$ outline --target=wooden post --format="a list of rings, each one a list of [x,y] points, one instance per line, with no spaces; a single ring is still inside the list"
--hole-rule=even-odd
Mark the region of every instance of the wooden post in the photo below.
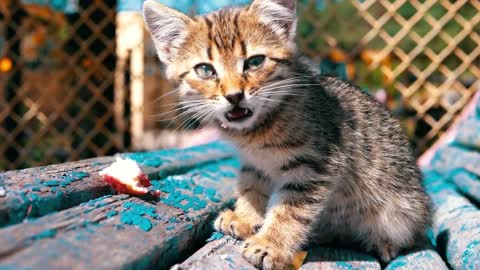
[[[117,58],[117,66],[115,74],[115,122],[118,129],[129,129],[131,141],[131,145],[133,149],[141,149],[143,144],[142,142],[144,131],[144,109],[145,105],[144,82],[144,31],[142,15],[136,12],[122,12],[117,15],[116,38],[117,46],[116,50]],[[129,119],[124,118],[126,109],[124,103],[130,103],[129,112]]]

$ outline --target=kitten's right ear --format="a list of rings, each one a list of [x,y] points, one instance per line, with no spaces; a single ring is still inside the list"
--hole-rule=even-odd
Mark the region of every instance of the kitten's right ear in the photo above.
[[[144,2],[143,8],[144,20],[147,27],[152,36],[157,53],[161,62],[168,64],[172,62],[176,52],[185,39],[188,33],[187,26],[191,19],[187,16],[175,10],[158,3],[156,0],[148,0]]]
[[[284,34],[288,37],[289,41],[293,41],[295,37],[297,23],[296,8],[296,0],[253,0],[249,8],[259,15],[261,21],[268,26],[269,26],[276,32],[280,34]]]

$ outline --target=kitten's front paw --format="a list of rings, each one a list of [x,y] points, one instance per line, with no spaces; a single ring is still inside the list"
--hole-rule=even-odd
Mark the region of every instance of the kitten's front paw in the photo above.
[[[255,236],[251,238],[246,240],[242,247],[242,253],[243,257],[256,267],[260,269],[267,270],[281,270],[285,269],[289,266],[292,261],[291,255],[290,257],[285,250],[277,246],[273,243],[263,238]]]
[[[216,220],[214,224],[215,229],[225,234],[227,234],[240,239],[244,239],[254,234],[257,227],[251,222],[245,218],[236,215],[234,211],[230,210],[226,210],[221,212]]]

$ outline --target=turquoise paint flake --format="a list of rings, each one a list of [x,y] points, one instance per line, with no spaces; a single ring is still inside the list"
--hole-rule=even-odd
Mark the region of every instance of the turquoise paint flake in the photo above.
[[[150,218],[161,220],[160,216],[156,212],[155,208],[146,206],[139,204],[131,202],[127,202],[122,205],[126,208],[121,214],[120,222],[127,225],[134,225],[147,232],[151,230],[155,224],[148,218]]]
[[[151,221],[149,219],[135,213],[134,212],[126,211],[121,214],[121,216],[120,220],[123,224],[130,225],[134,225],[147,232],[151,230],[153,226]]]
[[[218,240],[224,237],[224,234],[223,234],[219,232],[215,232],[210,236],[211,237],[207,239],[206,242],[211,242],[217,240]]]
[[[125,202],[123,205],[124,207],[137,213],[143,215],[147,215],[155,219],[161,219],[159,215],[156,213],[156,209],[154,207],[144,206],[144,205],[131,202]]]
[[[39,240],[47,238],[51,238],[55,237],[56,233],[56,230],[50,229],[43,231],[33,237],[34,240]]]
[[[93,208],[100,208],[108,205],[109,203],[104,201],[104,200],[112,197],[112,195],[107,195],[91,200],[85,203],[80,204],[83,205],[87,205],[91,207],[91,208],[86,211],[86,213],[89,212],[93,211]]]
[[[38,179],[34,180],[35,184],[39,185],[43,185],[43,186],[52,188],[55,187],[65,187],[90,175],[87,172],[73,171],[64,174],[58,178],[46,180],[45,181]]]
[[[205,208],[207,206],[207,202],[194,195],[185,195],[178,191],[173,191],[175,192],[170,193],[168,197],[160,199],[161,202],[179,209],[184,210],[182,211],[187,212],[190,210],[198,211]]]
[[[197,195],[202,194],[203,194],[204,190],[205,189],[201,186],[196,186],[193,191],[193,194]]]
[[[175,226],[171,225],[172,226],[168,226],[166,229],[167,231],[171,231],[171,230],[175,229]]]
[[[48,180],[50,181],[46,181],[42,184],[48,187],[56,187],[60,185],[61,184],[60,181],[54,180]]]
[[[29,197],[31,201],[38,201],[40,198],[41,197],[36,194],[29,194]]]
[[[215,196],[216,194],[216,190],[212,188],[208,188],[205,190],[205,194],[209,196]]]
[[[462,260],[462,264],[465,268],[463,269],[470,269],[474,270],[474,265],[475,267],[476,263],[480,262],[480,253],[477,251],[480,250],[480,240],[476,240],[469,243],[469,244],[466,248],[461,255]]]
[[[188,175],[176,176],[169,176],[161,180],[151,180],[153,190],[159,190],[167,194],[166,196],[161,198],[160,201],[166,204],[182,210],[186,213],[190,211],[198,211],[203,209],[208,205],[208,201],[215,203],[219,203],[223,200],[219,195],[216,189],[202,186],[195,183],[195,179],[202,179],[203,182],[209,180],[217,182],[221,179],[228,178],[231,176],[237,176],[236,171],[240,165],[237,159],[226,159],[205,165],[201,164],[195,169],[190,171]]]
[[[152,152],[140,152],[121,155],[125,158],[129,158],[145,166],[152,167],[157,167],[177,161],[183,161],[194,160],[198,154],[203,156],[214,151],[218,151],[218,153],[230,153],[233,155],[235,152],[235,148],[229,144],[221,141],[185,149],[166,149],[158,151]]]
[[[406,258],[403,256],[399,256],[391,262],[390,263],[387,267],[386,269],[390,270],[394,270],[394,269],[406,267],[408,264]]]
[[[345,262],[336,262],[336,266],[340,269],[350,270],[354,270],[355,269],[351,263]]]
[[[119,213],[117,212],[119,211],[113,210],[110,211],[106,213],[108,214],[106,214],[108,218],[110,218],[115,216]]]

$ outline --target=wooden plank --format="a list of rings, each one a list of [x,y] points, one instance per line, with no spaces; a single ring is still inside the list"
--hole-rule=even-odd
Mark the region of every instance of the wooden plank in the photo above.
[[[172,267],[172,270],[192,270],[215,269],[225,270],[230,269],[256,269],[253,265],[249,264],[242,256],[239,250],[242,241],[236,240],[228,236],[221,236],[221,234],[215,233],[212,241],[207,244],[193,255],[183,262]],[[295,267],[302,270],[325,269],[382,269],[378,261],[371,256],[353,251],[322,247],[314,247],[308,251],[301,267]],[[221,237],[214,237],[218,235]]]
[[[247,262],[241,255],[239,251],[239,247],[242,241],[237,240],[229,236],[223,236],[220,234],[216,233],[213,235],[219,235],[220,237],[212,241],[208,243],[186,260],[180,264],[175,265],[170,269],[175,270],[205,270],[209,269],[224,270],[241,269],[250,270],[255,270],[256,268]]]
[[[385,270],[429,270],[433,269],[438,270],[447,270],[449,269],[438,253],[431,247],[426,248],[417,250],[409,253],[405,255],[401,255],[394,260],[388,264]]]
[[[69,208],[79,204],[115,192],[99,177],[98,172],[112,163],[114,157],[105,157],[58,165],[0,173],[0,227],[18,223],[27,218],[39,217],[52,212]],[[142,164],[145,172],[151,176],[163,178],[174,173],[181,173],[200,165],[220,159],[234,156],[234,150],[227,144],[217,142],[187,149],[172,149],[153,152],[122,154],[121,156],[131,158]]]
[[[448,176],[443,176],[433,171],[424,171],[426,190],[432,198],[435,209],[433,226],[432,231],[432,240],[447,260],[451,269],[480,269],[480,210],[459,192],[455,185],[447,181]]]
[[[212,230],[211,221],[220,209],[232,204],[233,186],[239,166],[238,159],[225,159],[217,162],[197,167],[185,173],[160,179],[153,179],[152,184],[163,191],[160,198],[137,198],[126,195],[106,196],[57,213],[51,214],[40,218],[4,228],[0,230],[0,264],[3,268],[21,269],[124,269],[165,268],[183,259],[190,253],[201,246]]]

